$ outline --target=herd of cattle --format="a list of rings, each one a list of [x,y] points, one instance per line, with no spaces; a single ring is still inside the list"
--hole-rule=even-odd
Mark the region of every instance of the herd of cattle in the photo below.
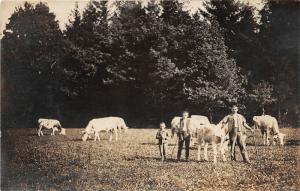
[[[200,161],[200,152],[202,147],[204,147],[204,159],[207,160],[207,151],[208,145],[212,146],[214,158],[213,161],[216,162],[218,149],[221,153],[223,161],[226,161],[225,150],[227,150],[228,142],[228,125],[220,122],[219,124],[211,124],[207,117],[199,115],[192,115],[190,119],[191,122],[190,129],[192,137],[192,141],[196,142],[198,146],[198,153],[197,157]],[[90,120],[87,126],[82,132],[82,140],[86,142],[88,138],[92,138],[94,135],[94,141],[100,140],[99,133],[103,131],[110,134],[109,141],[112,141],[113,135],[115,135],[115,139],[118,140],[119,133],[126,132],[128,128],[123,118],[117,117],[105,117]],[[253,119],[254,125],[256,129],[260,129],[263,139],[263,145],[270,145],[270,137],[274,146],[278,141],[281,146],[285,143],[283,141],[285,134],[279,132],[279,128],[277,120],[273,117],[269,115],[264,115],[260,116],[254,116]],[[38,136],[43,136],[42,129],[47,129],[52,130],[51,135],[55,135],[55,131],[62,135],[66,135],[66,131],[61,125],[59,121],[54,119],[38,119]],[[171,122],[171,129],[173,135],[180,126],[180,121],[181,117],[174,117]],[[244,138],[246,139],[246,135]]]

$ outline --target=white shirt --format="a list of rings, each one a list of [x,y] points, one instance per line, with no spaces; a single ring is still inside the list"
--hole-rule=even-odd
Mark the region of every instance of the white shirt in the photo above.
[[[183,132],[184,130],[186,133],[187,129],[187,124],[186,126],[187,122],[187,119],[182,119],[180,126]]]

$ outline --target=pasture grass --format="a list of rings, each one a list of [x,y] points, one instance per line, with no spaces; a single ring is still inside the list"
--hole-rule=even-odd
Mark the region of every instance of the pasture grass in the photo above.
[[[169,154],[175,146],[172,160],[170,153],[168,161],[164,162],[160,161],[158,146],[155,137],[156,129],[130,129],[119,141],[108,142],[108,134],[102,133],[100,142],[91,140],[85,142],[81,141],[80,129],[70,128],[66,130],[67,135],[50,136],[50,132],[46,132],[44,137],[38,137],[36,129],[31,128],[23,129],[2,129],[1,148],[1,190],[125,190],[300,190],[300,170],[299,166],[300,154],[300,129],[282,128],[281,132],[286,133],[285,146],[281,147],[277,146],[262,146],[262,140],[257,130],[255,136],[257,145],[255,148],[252,136],[247,139],[247,148],[252,164],[248,165],[242,162],[240,152],[237,146],[237,161],[222,162],[219,155],[217,164],[212,164],[212,151],[209,150],[209,162],[196,162],[197,149],[193,147],[191,151],[191,161],[176,163],[175,159],[177,152],[176,139],[170,139]],[[229,161],[229,154],[227,150],[226,154]]]

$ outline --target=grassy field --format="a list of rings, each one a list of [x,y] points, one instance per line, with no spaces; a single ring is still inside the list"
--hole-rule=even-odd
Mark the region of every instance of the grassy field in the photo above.
[[[81,129],[67,129],[67,135],[50,136],[50,131],[43,137],[38,137],[35,129],[3,129],[1,141],[1,190],[122,190],[300,190],[300,129],[286,129],[280,131],[287,134],[284,147],[274,146],[270,147],[262,146],[262,140],[256,131],[257,152],[256,156],[252,137],[247,138],[248,150],[252,164],[248,165],[241,162],[240,152],[237,147],[238,162],[225,162],[212,163],[212,153],[209,149],[209,156],[210,162],[196,162],[196,148],[191,149],[191,162],[182,162],[176,164],[169,154],[169,161],[161,163],[155,138],[156,129],[130,129],[121,140],[110,143],[106,134],[101,135],[101,143],[90,140],[86,142],[81,141],[80,133]],[[173,144],[169,148],[170,154],[173,149]],[[173,158],[175,158],[177,148],[175,148]],[[176,143],[174,138],[171,143]],[[229,161],[229,152],[227,156]]]

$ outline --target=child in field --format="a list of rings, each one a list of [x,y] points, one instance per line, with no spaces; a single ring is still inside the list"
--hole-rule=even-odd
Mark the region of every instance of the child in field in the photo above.
[[[168,133],[166,129],[165,130],[166,126],[164,122],[161,122],[160,124],[160,128],[157,133],[156,135],[156,139],[160,140],[159,141],[159,148],[161,159],[162,161],[166,160],[167,151],[168,145]]]

